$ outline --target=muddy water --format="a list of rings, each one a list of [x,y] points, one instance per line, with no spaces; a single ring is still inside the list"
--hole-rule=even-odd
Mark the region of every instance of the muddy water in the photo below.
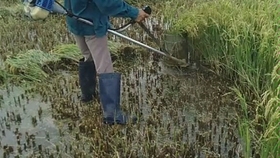
[[[131,93],[138,97],[128,104],[141,105],[134,111],[141,111],[144,115],[145,121],[144,125],[153,125],[155,133],[164,132],[156,136],[156,141],[164,144],[173,142],[187,142],[191,148],[190,150],[194,152],[192,156],[207,157],[210,155],[216,157],[229,157],[238,156],[241,149],[240,138],[237,136],[236,115],[234,111],[234,103],[230,101],[230,96],[223,96],[226,92],[227,83],[218,82],[218,78],[204,72],[191,70],[183,72],[165,69],[161,66],[150,66],[150,68],[138,66],[134,71],[128,73],[125,85],[132,85],[140,89],[129,90],[129,86],[126,90],[127,94]],[[130,98],[126,97],[127,101]]]
[[[50,107],[48,102],[42,102],[42,97],[38,96],[39,95],[33,96],[29,95],[21,88],[10,85],[4,89],[0,91],[1,101],[1,108],[0,112],[1,120],[1,136],[0,138],[2,151],[0,149],[1,157],[10,156],[22,155],[24,157],[32,154],[32,153],[40,150],[41,146],[49,147],[53,145],[53,141],[58,142],[54,139],[48,138],[48,135],[58,135],[58,128],[50,114]]]
[[[147,61],[147,56],[137,64],[124,67],[117,67],[118,71],[122,72],[122,105],[123,109],[139,117],[140,122],[136,125],[110,127],[102,125],[101,121],[102,117],[100,106],[97,101],[87,105],[81,104],[78,100],[79,91],[77,83],[77,72],[70,72],[64,73],[45,84],[40,85],[35,89],[40,92],[33,96],[26,94],[22,88],[14,87],[10,85],[0,91],[1,97],[1,147],[0,154],[12,157],[16,155],[23,157],[38,155],[46,157],[93,157],[105,157],[111,155],[111,157],[158,157],[237,157],[241,149],[240,140],[237,132],[235,107],[230,97],[225,95],[227,85],[219,80],[214,76],[204,71],[191,69],[183,71],[164,67],[161,63]],[[125,61],[119,65],[129,63]]]

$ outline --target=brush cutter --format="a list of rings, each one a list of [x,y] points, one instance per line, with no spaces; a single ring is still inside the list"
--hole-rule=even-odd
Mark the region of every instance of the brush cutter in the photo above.
[[[131,38],[120,33],[121,32],[125,30],[132,25],[136,23],[134,20],[130,20],[127,24],[118,28],[113,29],[113,28],[108,29],[108,32],[125,39],[138,45],[146,48],[156,53],[160,54],[173,60],[177,62],[177,64],[181,66],[181,67],[185,67],[189,66],[185,59],[179,59],[172,56],[167,53],[166,49],[161,47],[160,42],[150,31],[142,22],[138,23],[143,30],[147,33],[160,48],[160,50],[154,48],[138,41]],[[45,10],[51,10],[54,12],[65,15],[85,23],[91,25],[95,25],[91,21],[81,17],[75,15],[68,10],[61,4],[58,2],[54,0],[50,0],[50,1],[54,1],[47,4],[40,3],[36,2],[36,6]],[[147,6],[142,9],[148,14],[151,14],[152,11],[150,7],[148,6]],[[50,5],[52,2],[53,7]]]

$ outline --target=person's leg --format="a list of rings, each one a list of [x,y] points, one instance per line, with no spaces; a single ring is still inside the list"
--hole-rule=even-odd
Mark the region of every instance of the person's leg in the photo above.
[[[133,117],[129,119],[128,115],[125,115],[122,111],[120,107],[121,83],[121,74],[114,72],[113,68],[113,64],[111,59],[111,55],[108,46],[108,40],[107,36],[102,37],[97,39],[94,35],[86,37],[86,42],[91,52],[96,68],[99,80],[99,89],[100,99],[103,110],[103,122],[110,125],[117,124],[125,124],[129,122],[135,123],[137,118]]]
[[[96,68],[97,74],[109,73],[113,73],[114,72],[113,68],[113,64],[111,59],[111,55],[108,46],[108,41],[107,36],[105,36],[101,38],[97,38],[94,36],[86,36],[85,39],[87,45],[91,53],[91,55],[93,58]]]
[[[79,83],[81,91],[81,101],[83,102],[87,102],[92,101],[95,96],[96,98],[96,70],[95,65],[93,60],[89,49],[86,43],[85,38],[86,37],[78,36],[74,35],[75,40],[77,45],[81,51],[84,58],[80,59],[79,64]]]

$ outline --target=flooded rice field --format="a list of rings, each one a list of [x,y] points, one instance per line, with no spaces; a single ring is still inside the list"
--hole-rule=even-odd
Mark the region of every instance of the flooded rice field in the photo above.
[[[52,80],[28,91],[12,85],[8,85],[0,90],[1,104],[0,114],[1,136],[0,135],[1,147],[0,153],[2,158],[17,157],[71,157],[75,158],[100,157],[184,157],[214,158],[223,157],[241,157],[241,141],[238,134],[235,105],[230,95],[226,95],[228,85],[207,71],[202,68],[181,70],[166,67],[160,62],[153,61],[141,56],[136,57],[137,62],[119,61],[115,64],[128,65],[120,67],[116,66],[118,72],[122,72],[122,109],[137,116],[141,119],[137,124],[124,126],[108,126],[102,124],[102,117],[101,108],[97,100],[89,104],[83,104],[79,102],[79,92],[77,71],[63,72]]]
[[[122,108],[127,112],[137,116],[140,120],[136,125],[118,126],[108,126],[102,124],[102,112],[97,98],[93,103],[83,104],[79,102],[80,91],[78,86],[78,79],[77,64],[74,71],[61,71],[47,82],[37,85],[30,89],[24,85],[20,87],[10,84],[4,85],[0,91],[0,124],[1,128],[0,139],[0,156],[4,158],[22,157],[27,158],[55,158],[59,157],[63,158],[120,157],[142,158],[151,157],[217,158],[222,157],[242,157],[241,141],[238,132],[234,100],[228,93],[228,84],[221,81],[216,76],[199,66],[182,70],[174,68],[172,64],[159,62],[157,55],[147,53],[134,53],[128,46],[121,55],[112,56],[116,70],[122,73]],[[155,36],[163,40],[161,36],[163,30],[168,28],[160,20],[152,19],[145,23],[153,32]],[[131,27],[124,34],[144,43],[152,43],[149,37],[143,31]],[[171,38],[164,42],[172,52],[180,51],[180,46],[174,44],[182,39]],[[65,33],[54,37],[49,37],[51,42],[69,43],[71,36]],[[111,40],[128,44],[125,40],[112,36]],[[29,40],[34,42],[39,36],[35,33],[34,37],[27,36]],[[124,24],[117,19],[115,23]],[[30,28],[25,32],[30,35]],[[29,46],[41,49],[38,45],[33,46]],[[185,58],[187,56],[177,55]]]

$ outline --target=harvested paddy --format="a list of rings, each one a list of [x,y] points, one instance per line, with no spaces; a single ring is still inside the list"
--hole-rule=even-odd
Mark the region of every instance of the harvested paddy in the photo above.
[[[139,123],[135,125],[108,127],[101,123],[102,118],[100,106],[97,101],[89,105],[81,104],[78,99],[79,93],[77,82],[78,78],[75,72],[65,72],[53,79],[51,84],[38,86],[36,90],[37,96],[32,93],[10,85],[1,91],[2,100],[1,109],[1,121],[2,129],[1,143],[2,147],[1,154],[20,155],[40,155],[44,157],[50,156],[73,157],[77,155],[84,155],[80,157],[171,157],[233,157],[239,155],[241,151],[240,139],[238,135],[235,108],[235,103],[230,100],[231,96],[227,94],[226,83],[218,81],[217,77],[199,69],[182,71],[168,68],[159,63],[148,61],[144,64],[131,65],[129,69],[122,68],[118,70],[123,72],[122,105],[125,110],[136,115],[141,119]],[[35,136],[30,138],[26,135]],[[8,149],[3,150],[4,146]],[[22,149],[21,154],[18,152]]]

